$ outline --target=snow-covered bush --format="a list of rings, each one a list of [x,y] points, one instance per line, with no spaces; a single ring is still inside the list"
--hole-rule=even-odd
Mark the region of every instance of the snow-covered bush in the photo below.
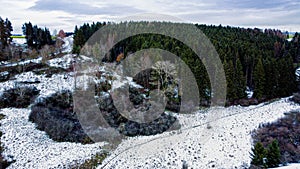
[[[17,87],[4,91],[0,97],[0,108],[16,107],[17,108],[25,108],[29,106],[34,100],[39,93],[39,90],[35,87],[25,86],[19,87],[21,86],[15,86]]]
[[[117,130],[121,133],[128,136],[149,135],[153,135],[165,132],[166,131],[173,127],[177,119],[177,118],[169,114],[163,113],[156,119],[150,122],[146,123],[141,123],[133,121],[129,119],[122,114],[119,112],[115,106],[115,104],[127,104],[127,102],[132,102],[133,106],[134,104],[132,111],[138,112],[142,111],[146,111],[151,108],[156,106],[152,105],[149,105],[144,99],[140,90],[143,90],[132,87],[129,87],[129,100],[121,100],[117,103],[113,100],[111,95],[105,92],[96,93],[96,100],[103,116],[109,125]]]
[[[46,132],[49,136],[51,138],[56,141],[65,142],[65,141],[69,142],[73,142],[90,143],[92,142],[83,130],[77,117],[75,112],[73,112],[73,104],[72,93],[69,91],[65,91],[63,90],[52,95],[46,98],[39,98],[31,108],[31,112],[29,118],[29,120],[37,124],[37,128]]]

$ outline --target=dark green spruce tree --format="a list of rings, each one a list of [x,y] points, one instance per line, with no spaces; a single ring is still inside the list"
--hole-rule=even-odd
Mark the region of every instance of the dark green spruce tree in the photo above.
[[[227,85],[227,97],[230,101],[234,101],[233,100],[238,98],[236,94],[235,81],[234,83],[235,75],[234,66],[231,60],[227,62],[225,58],[224,65],[225,73]]]
[[[8,46],[9,42],[12,40],[11,37],[12,34],[11,33],[13,30],[11,22],[6,18],[4,21],[0,16],[0,41],[3,49]]]
[[[281,157],[280,153],[280,149],[278,143],[277,139],[276,141],[275,139],[268,147],[268,151],[266,155],[267,159],[267,166],[271,168],[271,167],[273,168],[274,167],[278,167],[280,163],[280,157]]]
[[[259,142],[255,144],[254,148],[250,149],[252,150],[252,153],[250,153],[251,159],[251,164],[259,167],[264,167],[266,166],[266,162],[264,161],[266,161],[267,151],[263,146],[261,142]]]
[[[262,58],[259,58],[257,63],[254,69],[253,79],[254,81],[254,97],[258,99],[261,99],[265,94],[265,73],[264,66],[262,60]]]
[[[242,98],[246,97],[246,92],[245,94],[246,86],[246,80],[243,72],[243,68],[241,63],[239,59],[237,59],[236,62],[235,68],[235,72],[234,81],[235,87],[237,98],[241,99]]]

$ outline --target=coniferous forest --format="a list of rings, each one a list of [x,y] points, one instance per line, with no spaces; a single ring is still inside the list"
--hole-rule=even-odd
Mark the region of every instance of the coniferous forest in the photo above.
[[[295,71],[295,64],[299,63],[300,59],[300,54],[299,35],[297,32],[291,41],[287,41],[287,35],[278,30],[267,29],[263,30],[257,29],[231,27],[202,25],[194,25],[201,30],[211,41],[219,55],[224,67],[227,83],[227,105],[240,104],[236,101],[242,100],[247,98],[246,89],[254,91],[253,100],[254,104],[275,98],[290,96],[296,90]],[[169,51],[181,57],[189,66],[192,70],[197,80],[200,95],[202,100],[209,100],[209,96],[206,91],[210,88],[208,76],[204,66],[200,60],[195,59],[195,53],[188,47],[179,41],[175,39],[161,35],[153,34],[143,34],[130,37],[118,43],[111,49],[110,56],[105,61],[114,62],[120,53],[124,53],[125,57],[129,54],[143,49],[152,48],[158,48]],[[98,23],[86,24],[75,29],[73,53],[79,53],[81,48],[93,33],[103,26],[111,23]]]

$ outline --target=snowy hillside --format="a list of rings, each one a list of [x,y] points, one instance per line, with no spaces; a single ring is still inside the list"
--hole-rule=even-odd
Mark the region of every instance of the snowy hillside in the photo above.
[[[77,143],[69,143],[65,142],[59,143],[52,140],[44,132],[37,130],[34,124],[28,121],[28,117],[30,112],[30,108],[21,109],[11,108],[1,109],[0,114],[4,114],[6,117],[1,122],[0,130],[4,133],[1,139],[2,144],[4,148],[3,156],[9,160],[17,160],[8,167],[11,168],[62,168],[69,167],[78,163],[83,163],[85,159],[89,159],[98,152],[101,152],[101,147],[106,143],[97,143],[89,145],[84,145]],[[27,72],[16,76],[15,80],[8,81],[0,84],[0,89],[4,90],[14,87],[16,83],[33,79],[37,79],[42,83],[35,84],[31,84],[41,90],[39,97],[46,97],[53,93],[65,89],[73,91],[73,78],[71,74],[63,75],[65,74],[60,74],[54,75],[50,78],[45,77],[45,75],[37,75],[31,72]]]
[[[180,168],[185,160],[190,168],[240,168],[249,166],[250,162],[250,154],[252,145],[251,136],[251,131],[257,128],[259,124],[271,122],[283,116],[284,113],[290,110],[299,109],[299,106],[293,104],[286,98],[269,104],[261,104],[257,106],[252,106],[245,108],[237,106],[236,107],[222,108],[217,109],[217,118],[207,126],[206,120],[208,115],[215,110],[210,110],[203,114],[199,112],[193,115],[177,115],[183,127],[180,131],[161,134],[156,136],[146,137],[137,137],[124,140],[112,154],[110,157],[105,160],[103,165],[98,168],[139,168],[141,165],[144,168]]]
[[[225,108],[219,108],[207,109],[191,114],[175,114],[171,112],[179,121],[181,125],[181,130],[167,132],[153,136],[143,136],[131,137],[124,139],[104,162],[97,168],[180,168],[184,161],[192,168],[240,168],[249,166],[250,161],[250,157],[249,153],[252,147],[251,132],[261,124],[274,121],[282,116],[286,112],[300,108],[299,106],[289,101],[287,97],[269,104],[265,103],[256,106],[244,107],[236,106]],[[8,168],[67,168],[83,161],[102,151],[102,147],[107,144],[103,142],[86,145],[65,142],[59,143],[50,139],[45,132],[40,131],[36,129],[34,124],[28,121],[28,117],[30,112],[30,108],[16,109],[18,108],[8,108],[0,110],[0,113],[6,116],[1,122],[0,130],[4,133],[1,139],[4,149],[4,157],[9,160],[16,160]],[[41,82],[36,84],[30,84],[41,90],[39,98],[48,96],[53,93],[65,89],[73,91],[74,85],[74,77],[72,72],[65,74],[54,74],[50,78],[43,75],[37,75],[31,72],[16,75],[14,80],[12,80],[0,83],[1,91],[11,88],[17,83],[34,79]],[[72,63],[73,55],[67,55],[61,58],[50,60],[48,66],[61,67],[66,68]],[[120,87],[125,83],[137,84],[132,82],[132,78],[126,78],[122,80],[117,74],[110,72],[106,73],[113,75],[116,79],[114,88]],[[90,59],[82,56],[80,60],[84,60]],[[100,70],[106,71],[104,67]]]
[[[168,131],[161,134],[146,136],[125,137],[119,145],[108,154],[110,154],[98,167],[99,169],[104,168],[118,169],[127,168],[154,168],[158,169],[165,168],[181,168],[184,163],[190,168],[200,169],[201,168],[247,168],[250,164],[250,155],[252,144],[251,132],[261,124],[272,122],[283,116],[287,112],[300,109],[300,106],[293,103],[287,98],[283,98],[279,100],[248,107],[234,106],[226,108],[221,107],[217,107],[209,109],[203,109],[192,114],[178,114],[171,112],[165,112],[176,117],[181,127],[179,130]],[[29,116],[31,112],[31,107],[24,108],[6,108],[0,109],[0,113],[6,116],[1,120],[0,130],[3,134],[1,138],[1,144],[4,149],[2,154],[7,161],[14,161],[9,167],[10,169],[17,168],[71,168],[104,151],[104,147],[110,144],[107,142],[102,142],[84,145],[80,143],[61,142],[57,142],[51,139],[46,132],[37,129],[37,125],[29,121]],[[74,63],[81,62],[91,61],[91,58],[84,56],[77,56],[70,53],[60,57],[47,60],[45,69],[53,69],[59,72],[46,74],[30,71],[15,75],[7,81],[0,83],[0,95],[6,90],[23,85],[36,87],[40,92],[35,101],[45,98],[56,92],[64,90],[74,91],[75,74],[71,70]],[[143,87],[134,82],[132,77],[124,77],[120,76],[118,71],[109,71],[104,65],[97,70],[102,74],[98,82],[106,82],[111,88],[103,93],[107,94],[123,87],[126,83],[136,88],[142,89]],[[5,67],[13,67],[19,65],[25,65],[31,63],[41,64],[42,57],[34,59],[10,63],[6,62],[2,62],[0,66]],[[64,43],[62,47],[62,51],[68,53],[72,51],[73,37],[68,37],[63,39]],[[84,83],[77,83],[78,87],[87,88],[87,77],[84,76],[76,78]],[[298,164],[292,164],[285,168],[300,168]],[[252,97],[253,92],[248,89],[247,94]],[[85,75],[87,72],[79,72]],[[300,74],[299,68],[296,73]]]
[[[0,111],[0,113],[6,115],[6,118],[1,121],[1,131],[5,132],[1,139],[3,145],[5,150],[3,154],[6,159],[11,160],[16,160],[8,167],[12,169],[15,168],[21,169],[22,168],[26,169],[31,168],[69,168],[73,165],[83,163],[87,159],[89,159],[98,152],[101,152],[101,147],[105,145],[105,143],[97,143],[90,145],[84,145],[77,143],[69,143],[65,142],[59,143],[52,140],[47,136],[45,132],[40,131],[36,129],[34,124],[28,121],[28,117],[31,109],[18,109],[8,108]]]

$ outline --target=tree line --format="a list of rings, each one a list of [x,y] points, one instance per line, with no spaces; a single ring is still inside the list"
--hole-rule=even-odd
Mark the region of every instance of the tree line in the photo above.
[[[11,33],[13,30],[11,22],[10,22],[7,17],[5,20],[0,17],[0,40],[2,49],[3,49],[8,46],[9,42],[11,42],[12,38],[11,37]]]
[[[27,23],[25,23],[22,27],[23,33],[25,36],[27,44],[28,47],[34,49],[40,49],[45,45],[50,45],[54,44],[53,40],[52,40],[50,32],[48,28],[43,28],[45,29],[40,28],[36,25],[33,26],[31,22]]]

